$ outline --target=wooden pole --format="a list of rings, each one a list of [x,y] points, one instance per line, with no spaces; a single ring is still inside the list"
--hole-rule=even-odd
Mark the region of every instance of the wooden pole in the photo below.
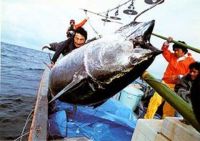
[[[143,73],[142,77],[154,90],[158,92],[160,96],[161,96],[172,106],[189,122],[190,122],[192,126],[200,132],[200,126],[197,120],[196,119],[191,106],[187,103],[181,98],[173,91],[164,84],[155,79],[155,78],[146,71],[146,72]]]
[[[198,53],[200,53],[200,50],[191,46],[184,44],[174,40],[172,40],[172,42],[185,47],[188,49],[189,49]],[[169,39],[165,37],[154,33],[151,34],[162,39],[166,40]]]

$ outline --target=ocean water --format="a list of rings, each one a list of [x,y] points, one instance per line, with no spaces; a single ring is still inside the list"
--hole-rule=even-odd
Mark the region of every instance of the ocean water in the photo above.
[[[49,63],[49,58],[48,54],[43,52],[18,46],[5,43],[1,42],[1,62],[0,95],[0,140],[13,140],[19,137],[24,127],[26,121],[29,114],[33,109],[35,104],[37,92],[39,85],[40,80],[45,66],[44,62]],[[28,132],[30,127],[30,122],[29,122],[24,133]]]

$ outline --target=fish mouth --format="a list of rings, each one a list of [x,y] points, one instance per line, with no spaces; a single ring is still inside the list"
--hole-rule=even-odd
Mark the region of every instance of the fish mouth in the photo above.
[[[151,43],[144,40],[143,37],[139,36],[138,37],[133,40],[132,39],[133,48],[139,48],[148,49],[155,53],[155,56],[157,53],[157,55],[162,53],[162,51],[153,46]]]
[[[145,55],[147,56],[151,56],[149,55],[156,56],[162,53],[162,51],[157,49],[152,46],[151,48],[155,50],[150,53]]]
[[[144,49],[148,49],[152,51],[152,54],[157,55],[161,54],[162,52],[162,51],[153,46],[150,42],[141,42],[139,45],[139,47]],[[134,46],[135,48],[135,45]],[[137,47],[137,46],[136,45],[136,47]]]
[[[155,48],[156,50],[149,52],[138,58],[134,57],[133,56],[129,57],[129,61],[131,65],[134,65],[139,63],[143,61],[144,60],[146,60],[150,58],[154,58],[158,55],[162,53],[163,52]]]

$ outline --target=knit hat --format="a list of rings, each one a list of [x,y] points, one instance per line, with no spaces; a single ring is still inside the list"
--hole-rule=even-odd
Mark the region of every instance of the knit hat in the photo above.
[[[78,33],[85,37],[85,40],[87,40],[87,32],[84,28],[80,27],[76,29],[75,33]]]
[[[182,49],[182,51],[186,54],[188,52],[187,48],[178,44],[174,43],[173,47],[173,51],[177,48]],[[183,41],[177,41],[184,44],[187,44]]]

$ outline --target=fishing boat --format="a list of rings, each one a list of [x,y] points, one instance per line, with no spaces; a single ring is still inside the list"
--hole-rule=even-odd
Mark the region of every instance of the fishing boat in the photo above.
[[[35,104],[34,114],[30,130],[29,138],[29,141],[53,140],[73,140],[71,141],[81,140],[85,141],[90,140],[96,140],[92,136],[92,134],[87,134],[80,136],[80,134],[81,130],[85,128],[86,129],[85,133],[89,132],[94,133],[94,131],[98,133],[102,134],[102,130],[105,131],[110,129],[108,127],[104,128],[101,127],[106,127],[102,124],[98,123],[98,121],[93,120],[97,118],[92,116],[93,113],[94,115],[94,111],[95,110],[82,107],[78,107],[79,110],[75,111],[79,113],[79,120],[83,120],[83,123],[80,124],[78,128],[74,128],[74,126],[70,126],[76,123],[74,121],[70,121],[70,119],[66,120],[66,124],[70,124],[67,126],[65,126],[69,129],[60,128],[65,130],[63,131],[66,132],[70,132],[74,134],[74,133],[78,133],[79,136],[75,135],[75,136],[70,135],[69,137],[65,136],[65,135],[61,138],[57,136],[52,137],[48,134],[52,134],[54,130],[49,129],[51,126],[52,122],[49,122],[50,116],[48,107],[49,108],[50,108],[48,103],[48,81],[50,69],[46,68],[42,76],[38,91],[36,105]],[[180,132],[185,132],[185,134],[192,135],[193,139],[198,139],[200,138],[200,134],[193,128],[189,125],[185,125],[176,119],[167,119],[161,122],[160,120],[151,120],[147,121],[143,119],[138,122],[137,127],[135,122],[139,120],[134,117],[131,121],[132,123],[132,129],[136,128],[135,132],[136,131],[138,135],[133,134],[133,130],[129,133],[129,137],[131,137],[127,140],[131,140],[132,135],[133,136],[132,140],[134,139],[138,139],[143,136],[142,135],[142,131],[140,134],[140,129],[145,128],[144,132],[147,132],[146,127],[150,125],[153,127],[147,131],[151,133],[155,129],[156,132],[158,126],[161,127],[161,123],[165,124],[166,123],[169,125],[173,124],[178,129],[177,134],[175,133],[174,132],[173,136],[182,137],[177,135]],[[106,124],[112,124],[112,122],[114,123],[119,120],[114,116],[109,113],[108,117],[100,121],[111,121]],[[121,104],[119,109],[123,111],[129,109],[130,113],[127,112],[129,117],[131,115],[132,111],[130,108],[124,107]],[[121,124],[125,125],[126,128],[123,128],[123,130],[127,128],[130,124],[130,123],[125,121],[122,119],[120,119]],[[94,124],[94,121],[96,122],[97,122],[96,126],[91,126],[96,130],[88,130],[90,129],[85,127]],[[124,102],[120,100],[121,95],[117,94],[114,99],[116,99],[122,103]],[[171,129],[170,126],[164,129],[168,132],[166,133],[171,133]],[[154,87],[157,90],[166,88],[160,85],[159,88]],[[88,111],[85,113],[80,115],[81,111],[86,111],[84,110]],[[105,107],[104,109],[103,106],[100,106],[101,110],[105,111]],[[113,106],[113,102],[109,103],[109,107]],[[156,133],[150,136],[153,138],[153,136],[157,135],[157,131]],[[100,115],[97,114],[101,119],[102,113],[98,114]],[[119,114],[122,116],[122,112],[120,110]],[[146,78],[144,77],[151,77],[147,75],[148,76],[143,76],[145,80]],[[127,92],[127,88],[122,91]],[[86,116],[84,115],[89,115],[89,117],[85,118]],[[98,134],[93,134],[94,136],[98,136]],[[101,138],[96,139],[99,140],[104,140]],[[189,122],[194,123],[196,122],[191,120],[192,121]],[[132,113],[133,117],[136,114]],[[189,113],[187,112],[188,113],[183,113],[183,115]],[[89,121],[85,122],[85,120],[86,119]],[[109,118],[110,115],[113,118]],[[75,121],[78,118],[74,118]],[[197,128],[198,130],[198,124],[197,126],[196,130]],[[142,86],[141,84],[140,82],[140,86]],[[133,126],[133,122],[134,120],[134,124]],[[139,107],[138,104],[137,107]],[[131,129],[130,126],[129,129]],[[167,89],[166,92],[167,94]],[[116,106],[115,109],[116,111]],[[137,109],[136,107],[135,110]],[[91,121],[90,119],[91,116]],[[121,129],[120,132],[121,134]],[[118,132],[113,132],[116,133]],[[106,134],[109,135],[111,134]]]
[[[128,106],[124,105],[122,101],[119,100],[119,94],[107,102],[96,108],[87,107],[81,106],[77,106],[76,113],[76,117],[72,118],[68,117],[74,115],[67,115],[68,118],[62,118],[66,116],[63,110],[58,110],[54,113],[50,112],[52,107],[49,106],[48,95],[48,87],[49,75],[50,69],[46,68],[42,76],[37,94],[37,98],[35,106],[34,113],[30,130],[29,141],[52,140],[56,139],[63,140],[81,140],[85,141],[90,140],[101,140],[106,137],[110,140],[114,139],[117,140],[121,140],[121,137],[123,137],[127,140],[131,140],[132,135],[134,128],[136,125],[136,118],[133,113],[131,108],[129,108],[131,104]],[[61,105],[64,105],[64,110],[71,108],[73,112],[75,106],[65,103],[61,103]],[[63,126],[63,122],[60,121],[65,119],[64,125],[64,129]],[[56,124],[62,125],[62,127],[60,127]],[[58,116],[60,118],[54,118]],[[112,136],[111,138],[111,134],[115,134]],[[59,121],[54,121],[58,119]],[[72,125],[77,124],[74,126]],[[104,131],[107,130],[107,132]],[[69,135],[69,137],[66,136]]]

